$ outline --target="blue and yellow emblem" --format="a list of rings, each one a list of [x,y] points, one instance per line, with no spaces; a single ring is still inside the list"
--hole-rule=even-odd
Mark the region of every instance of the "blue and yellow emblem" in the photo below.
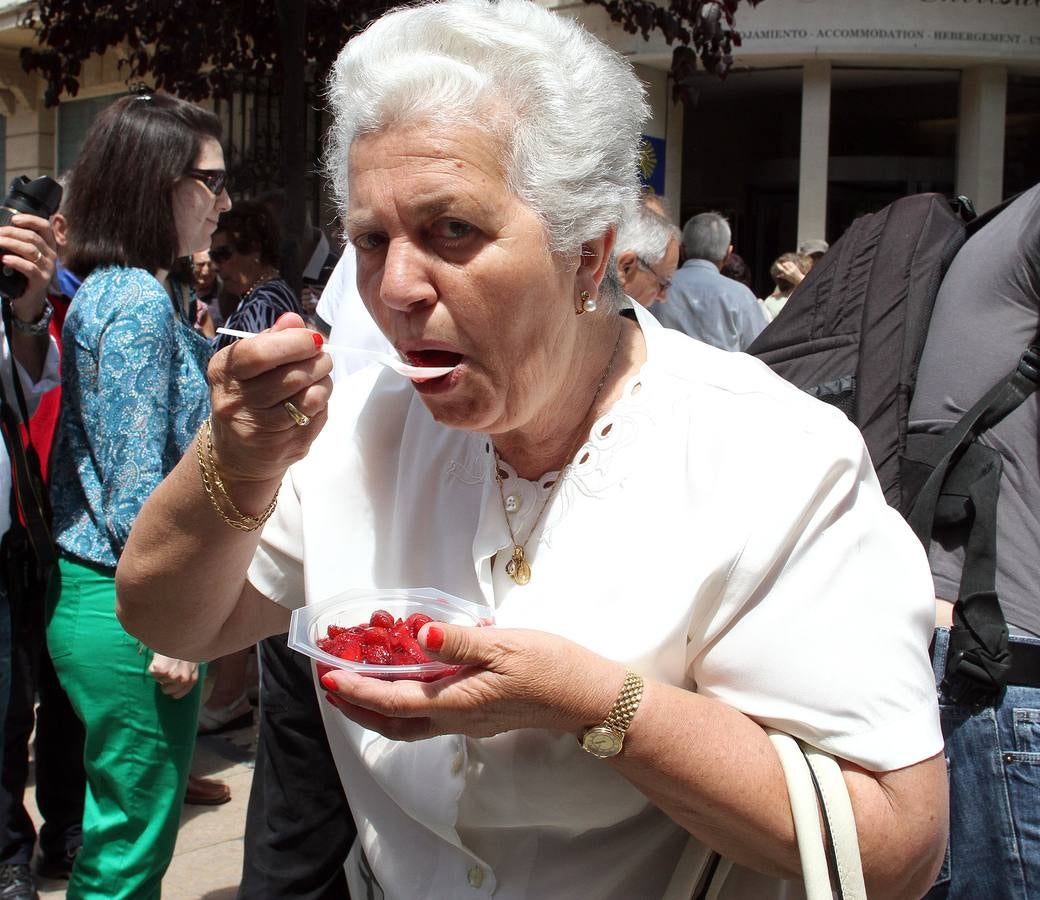
[[[665,143],[664,139],[643,135],[640,144],[638,167],[638,172],[641,183],[652,188],[659,195],[664,195],[665,151]]]

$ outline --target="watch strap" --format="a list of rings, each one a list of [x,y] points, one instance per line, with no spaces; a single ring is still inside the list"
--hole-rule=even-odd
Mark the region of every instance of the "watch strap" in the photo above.
[[[606,718],[602,724],[624,735],[630,726],[637,709],[641,701],[644,685],[642,677],[634,672],[628,670],[620,691]]]

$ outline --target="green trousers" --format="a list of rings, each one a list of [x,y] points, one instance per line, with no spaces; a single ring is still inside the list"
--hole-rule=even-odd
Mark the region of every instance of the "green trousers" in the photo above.
[[[151,900],[160,897],[162,878],[172,857],[194,747],[201,690],[201,679],[189,695],[176,701],[166,696],[147,672],[153,653],[122,629],[116,617],[114,572],[62,558],[49,603],[47,639],[57,675],[86,731],[84,758],[87,781],[83,826],[83,845],[77,857],[66,895],[71,900]]]

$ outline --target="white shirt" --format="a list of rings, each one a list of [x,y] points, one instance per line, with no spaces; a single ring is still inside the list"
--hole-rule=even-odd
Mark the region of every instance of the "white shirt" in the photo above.
[[[390,372],[365,371],[336,386],[328,425],[306,459],[290,470],[248,577],[263,594],[289,607],[322,601],[350,587],[432,587],[491,606],[497,625],[555,631],[654,679],[694,689],[872,770],[892,770],[932,756],[943,747],[927,647],[932,628],[932,591],[924,552],[896,512],[885,504],[858,433],[840,413],[800,393],[751,357],[719,351],[655,324],[645,311],[637,309],[649,359],[610,411],[600,418],[527,548],[534,578],[519,588],[503,572],[510,542],[486,436],[438,426],[408,382]],[[359,828],[359,842],[388,898],[659,898],[689,837],[609,766],[581,751],[573,735],[527,729],[479,740],[450,735],[414,743],[395,743],[352,723],[321,699],[331,746]],[[549,489],[520,478],[506,465],[505,493],[519,499],[513,530],[525,536]],[[776,896],[777,882],[741,870],[743,896]],[[347,864],[351,893],[365,896],[357,865]],[[695,741],[677,721],[674,740]],[[768,450],[775,478],[759,463]]]
[[[49,349],[40,379],[34,383],[23,367],[16,362],[18,374],[29,415],[33,414],[43,394],[60,384],[60,365],[57,344],[53,337],[49,336]],[[5,442],[0,441],[0,537],[6,534],[11,524],[9,500],[12,488],[12,467]],[[11,354],[7,339],[0,326],[0,373],[6,398],[15,415],[19,416],[18,403],[11,371]]]
[[[394,354],[394,349],[375,323],[364,304],[356,285],[356,252],[352,245],[347,244],[317,304],[316,314],[331,327],[328,342],[333,360],[333,379],[337,381],[354,372],[372,365],[369,361],[354,355],[335,350],[338,345]]]

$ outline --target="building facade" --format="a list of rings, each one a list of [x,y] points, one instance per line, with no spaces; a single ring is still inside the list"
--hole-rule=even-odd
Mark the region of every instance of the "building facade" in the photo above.
[[[924,190],[966,195],[982,210],[1040,180],[1040,0],[765,0],[756,8],[742,4],[737,25],[744,38],[732,71],[724,81],[700,72],[691,83],[694,101],[685,107],[672,101],[671,49],[662,38],[627,34],[601,8],[572,0],[539,0],[576,19],[632,60],[648,89],[654,115],[646,130],[643,178],[665,196],[678,222],[697,212],[716,208],[731,217],[736,243],[760,281],[774,257],[807,238],[835,239],[857,215],[877,209],[899,196]],[[92,60],[82,73],[80,94],[52,109],[44,108],[40,81],[21,72],[17,51],[33,41],[32,32],[19,26],[30,3],[0,0],[0,168],[8,182],[17,174],[61,174],[74,160],[87,126],[97,112],[127,89],[114,54]],[[270,90],[254,82],[216,109],[226,121],[231,169],[240,169],[243,194],[261,190],[257,173],[274,172],[278,141]],[[316,161],[323,126],[319,115],[308,127]],[[324,223],[320,178],[312,178],[313,208]]]
[[[1040,180],[1040,0],[766,0],[756,8],[743,3],[736,22],[744,43],[735,53],[735,67],[724,81],[701,72],[693,83],[695,101],[685,107],[671,101],[670,48],[661,37],[649,40],[623,32],[600,8],[572,2],[557,5],[632,60],[649,87],[655,117],[647,130],[666,171],[657,174],[678,221],[711,208],[726,213],[734,226],[735,244],[752,266],[759,287],[774,256],[809,238],[836,239],[857,215],[877,209],[900,196],[921,191],[968,196],[980,211]]]

